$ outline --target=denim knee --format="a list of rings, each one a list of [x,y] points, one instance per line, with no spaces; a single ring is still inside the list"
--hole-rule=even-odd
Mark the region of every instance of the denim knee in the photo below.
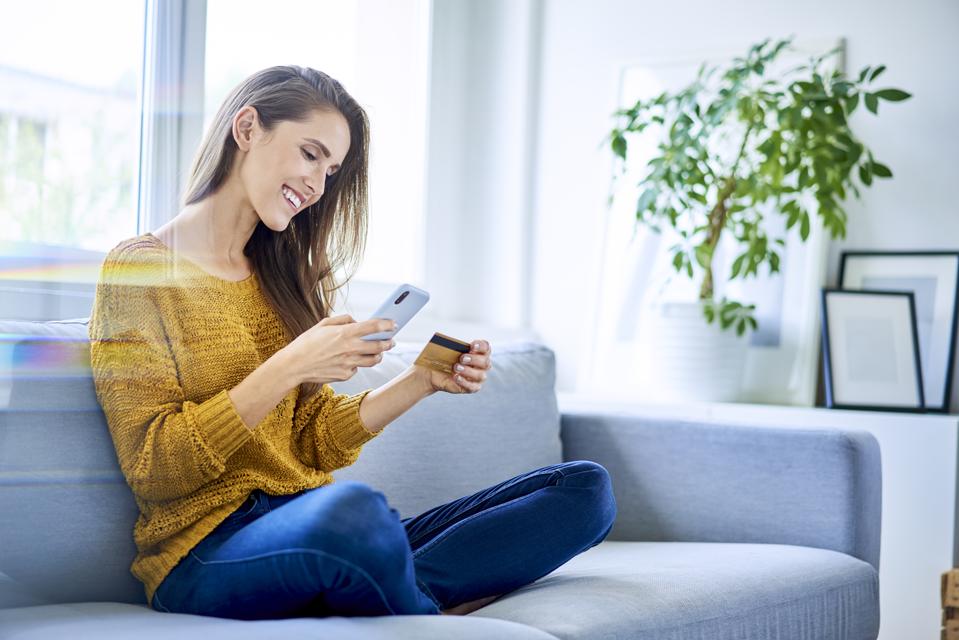
[[[590,507],[594,509],[598,516],[598,525],[602,531],[608,532],[616,518],[617,512],[617,507],[610,476],[605,467],[598,463],[588,460],[578,460],[567,463],[562,469],[563,478],[561,482],[562,486],[572,486],[589,490],[587,501]]]
[[[340,549],[340,555],[348,554],[350,561],[373,573],[403,571],[405,556],[410,553],[409,542],[397,511],[389,506],[384,494],[364,483],[356,481],[339,481],[323,489],[336,488],[334,509],[337,514],[336,527],[323,527],[323,546],[334,546]],[[330,536],[337,536],[339,540],[330,540]]]

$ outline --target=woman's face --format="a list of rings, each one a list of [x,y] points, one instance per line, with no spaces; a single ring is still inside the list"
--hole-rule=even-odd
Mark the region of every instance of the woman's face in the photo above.
[[[240,178],[252,207],[266,226],[275,231],[285,230],[293,216],[317,202],[323,194],[327,175],[332,175],[340,169],[350,147],[350,135],[347,120],[337,111],[314,111],[309,119],[303,122],[284,121],[279,123],[269,135],[264,135],[253,107],[246,107],[237,114],[234,126],[234,135],[241,149],[248,152],[240,168]]]

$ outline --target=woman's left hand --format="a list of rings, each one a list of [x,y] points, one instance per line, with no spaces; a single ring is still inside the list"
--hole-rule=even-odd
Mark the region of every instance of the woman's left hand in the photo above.
[[[428,379],[429,388],[435,391],[443,391],[456,394],[465,393],[475,393],[480,390],[492,366],[491,347],[488,341],[482,340],[473,340],[469,353],[461,355],[452,372],[442,372],[424,367],[416,366]]]

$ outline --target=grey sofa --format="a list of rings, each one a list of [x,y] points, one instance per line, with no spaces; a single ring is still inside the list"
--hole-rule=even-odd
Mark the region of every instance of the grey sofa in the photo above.
[[[878,577],[881,479],[879,445],[871,434],[851,431],[714,426],[677,422],[648,422],[607,413],[560,413],[556,400],[554,352],[535,343],[494,344],[494,368],[481,394],[437,394],[412,408],[366,446],[357,463],[334,474],[375,485],[404,518],[539,466],[577,458],[598,461],[611,473],[619,514],[608,539],[544,577],[467,616],[342,617],[247,621],[156,612],[147,606],[142,586],[128,570],[136,551],[131,535],[138,509],[120,471],[89,372],[87,325],[81,320],[43,323],[0,321],[0,353],[8,368],[0,385],[0,638],[193,638],[233,640],[271,638],[401,639],[496,638],[839,640],[874,640],[879,630]],[[374,368],[362,369],[351,380],[333,385],[338,392],[351,392],[385,383],[414,360],[422,345],[401,342]]]

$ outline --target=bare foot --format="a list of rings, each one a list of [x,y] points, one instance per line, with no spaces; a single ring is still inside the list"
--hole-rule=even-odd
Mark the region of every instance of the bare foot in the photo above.
[[[493,596],[482,598],[464,603],[458,605],[449,609],[441,609],[439,613],[447,615],[465,615],[481,608],[504,594],[498,594]]]

